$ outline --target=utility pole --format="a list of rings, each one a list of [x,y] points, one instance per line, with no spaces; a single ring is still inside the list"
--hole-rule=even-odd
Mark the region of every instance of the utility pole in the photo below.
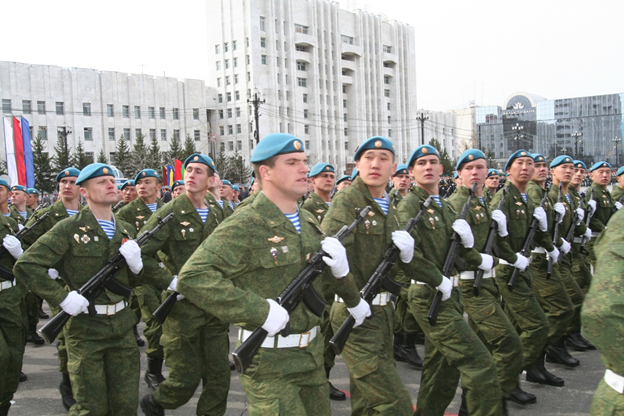
[[[424,112],[421,112],[419,116],[415,118],[420,122],[421,128],[421,137],[422,143],[418,144],[421,145],[425,144],[424,131],[424,122],[429,119],[428,115],[425,115]]]
[[[259,91],[255,91],[253,95],[249,96],[247,102],[253,106],[254,110],[255,127],[254,136],[256,144],[260,143],[259,142],[259,107],[267,101],[263,99],[260,99],[258,92]]]
[[[578,145],[581,140],[580,138],[582,135],[582,133],[577,131],[573,132],[575,133],[571,133],[571,135],[574,139],[575,147],[575,158],[578,158]]]
[[[611,140],[615,143],[616,164],[616,166],[619,166],[619,158],[618,147],[620,143],[621,139],[617,137]]]

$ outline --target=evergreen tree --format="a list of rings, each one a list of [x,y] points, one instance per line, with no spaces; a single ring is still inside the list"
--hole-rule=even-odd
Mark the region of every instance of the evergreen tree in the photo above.
[[[132,154],[127,142],[122,135],[120,139],[117,142],[117,143],[114,161],[115,162],[111,161],[122,173],[126,178],[133,178],[138,171],[134,166],[132,158]]]
[[[483,148],[480,150],[482,150],[486,157],[487,163],[488,168],[496,168],[495,155],[494,151],[490,148],[487,149]]]
[[[229,174],[228,179],[233,182],[241,184],[246,183],[251,176],[251,170],[249,167],[245,166],[242,155],[236,150],[234,154],[228,158]]]
[[[230,159],[226,155],[224,146],[219,146],[219,152],[214,160],[215,166],[218,173],[221,179],[228,179],[230,175]]]
[[[148,168],[152,168],[149,162],[149,150],[144,141],[146,135],[138,134],[134,145],[134,149],[131,157],[135,171],[138,172],[144,169]]]
[[[71,150],[68,145],[67,136],[72,133],[66,129],[64,130],[59,130],[58,138],[57,143],[54,149],[55,151],[55,156],[53,156],[52,160],[54,171],[60,172],[63,168],[69,167],[72,161]]]
[[[47,147],[39,135],[37,135],[34,140],[32,148],[33,152],[33,159],[35,182],[35,188],[45,192],[51,193],[54,189],[54,180],[55,176],[52,168],[50,156],[48,156]]]
[[[151,144],[148,157],[150,166],[154,169],[159,170],[162,164],[162,156],[158,142],[155,136],[151,140]]]
[[[107,164],[109,163],[103,148],[102,148],[99,153],[97,159],[97,163],[103,163]]]
[[[184,154],[184,150],[181,146],[181,142],[179,136],[174,135],[170,144],[169,151],[165,152],[165,163],[174,166],[175,160],[179,160],[184,161],[185,159],[183,158]]]
[[[440,155],[440,162],[444,168],[443,171],[444,174],[452,175],[455,170],[455,165],[451,159],[446,149],[440,150],[442,147],[440,143],[433,137],[429,143],[429,144],[437,149]]]
[[[6,161],[0,161],[0,175],[7,175],[7,168]]]
[[[76,150],[72,157],[71,165],[75,167],[80,170],[84,169],[88,165],[93,162],[85,153],[83,144],[81,140],[79,140]]]
[[[189,156],[197,152],[196,149],[194,139],[191,138],[188,134],[185,140],[183,153],[184,155],[182,161],[186,160]]]

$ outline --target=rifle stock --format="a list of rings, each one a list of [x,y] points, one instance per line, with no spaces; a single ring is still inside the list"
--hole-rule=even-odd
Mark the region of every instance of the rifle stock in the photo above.
[[[555,244],[558,239],[559,235],[559,223],[562,219],[559,213],[556,213],[554,221],[555,225],[553,236],[553,244]],[[546,280],[550,278],[552,274],[552,267],[555,262],[553,258],[549,254],[548,259],[548,265],[547,269]],[[558,194],[557,203],[561,203],[562,187],[561,181],[558,186]]]
[[[591,220],[594,214],[593,210],[590,211],[589,208],[590,207],[589,202],[590,201],[594,199],[594,189],[592,186],[590,194],[590,198],[586,206],[588,209],[586,223],[586,224],[589,229]],[[586,248],[585,250],[585,245],[587,241],[587,240],[584,235],[581,239],[581,246],[580,251],[583,252],[587,252]]]

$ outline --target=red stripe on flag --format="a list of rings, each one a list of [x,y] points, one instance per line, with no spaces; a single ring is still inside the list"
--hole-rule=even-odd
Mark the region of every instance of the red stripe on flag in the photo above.
[[[13,123],[14,139],[15,151],[16,165],[18,173],[18,184],[26,186],[26,168],[24,154],[24,146],[23,142],[22,133],[19,120],[13,116]]]
[[[181,180],[183,179],[182,166],[182,162],[179,160],[175,160],[175,164],[174,181]]]

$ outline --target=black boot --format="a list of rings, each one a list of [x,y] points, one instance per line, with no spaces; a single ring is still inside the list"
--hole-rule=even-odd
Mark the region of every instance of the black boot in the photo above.
[[[393,348],[395,361],[404,361],[401,354],[401,349],[403,342],[404,334],[402,333],[395,333],[394,336]]]
[[[162,371],[163,359],[159,358],[152,358],[148,357],[147,360],[148,365],[148,369],[146,373],[144,378],[149,388],[153,390],[156,390],[160,384],[165,380],[164,376],[162,375]]]
[[[41,345],[45,343],[45,340],[37,334],[36,328],[36,324],[34,325],[30,325],[29,329],[29,333],[27,336],[26,340],[27,342],[31,342],[37,345]]]
[[[346,394],[340,390],[334,387],[332,383],[330,381],[329,383],[329,388],[330,392],[329,396],[331,401],[332,400],[341,401],[346,400]],[[325,369],[326,371],[326,375],[329,382],[329,376],[331,369],[326,367]]]
[[[534,364],[527,370],[526,375],[526,380],[529,382],[560,387],[564,386],[564,380],[554,375],[546,370],[544,364],[544,360],[545,352],[542,352]]]
[[[70,378],[68,373],[62,373],[62,381],[59,386],[59,391],[61,395],[63,406],[68,412],[72,406],[77,403],[75,399],[74,400],[71,384]]]
[[[460,408],[459,407],[458,416],[468,416],[468,413],[466,400],[465,393],[462,388]]]
[[[580,364],[579,360],[571,356],[567,350],[565,346],[565,339],[562,337],[557,341],[547,347],[546,361],[552,363],[557,363],[569,367],[575,367]]]
[[[26,374],[22,372],[20,372],[19,382],[23,382],[27,381],[28,378]]]
[[[139,347],[145,346],[145,341],[139,336],[137,325],[133,325],[133,330],[135,337],[136,342]]]
[[[589,350],[596,350],[596,347],[583,337],[581,333],[579,331],[578,336],[582,342],[586,344],[586,349]]]
[[[140,405],[141,409],[146,416],[164,416],[165,414],[164,410],[155,400],[152,394],[148,394],[143,397],[140,401]]]
[[[521,405],[532,404],[536,403],[536,396],[532,394],[526,392],[521,389],[519,385],[517,385],[514,390],[510,394],[509,399]]]
[[[236,369],[235,363],[234,363],[231,361],[229,361],[230,370],[233,371]]]
[[[419,356],[415,346],[416,336],[416,332],[411,334],[405,334],[404,337],[402,352],[404,358],[407,363],[417,368],[418,369],[422,369],[423,361],[420,356]]]
[[[9,403],[5,404],[4,406],[0,407],[0,416],[8,416],[8,412],[11,405],[10,401]]]
[[[425,341],[425,334],[422,332],[417,332],[415,336],[415,343],[419,345],[424,345]]]

